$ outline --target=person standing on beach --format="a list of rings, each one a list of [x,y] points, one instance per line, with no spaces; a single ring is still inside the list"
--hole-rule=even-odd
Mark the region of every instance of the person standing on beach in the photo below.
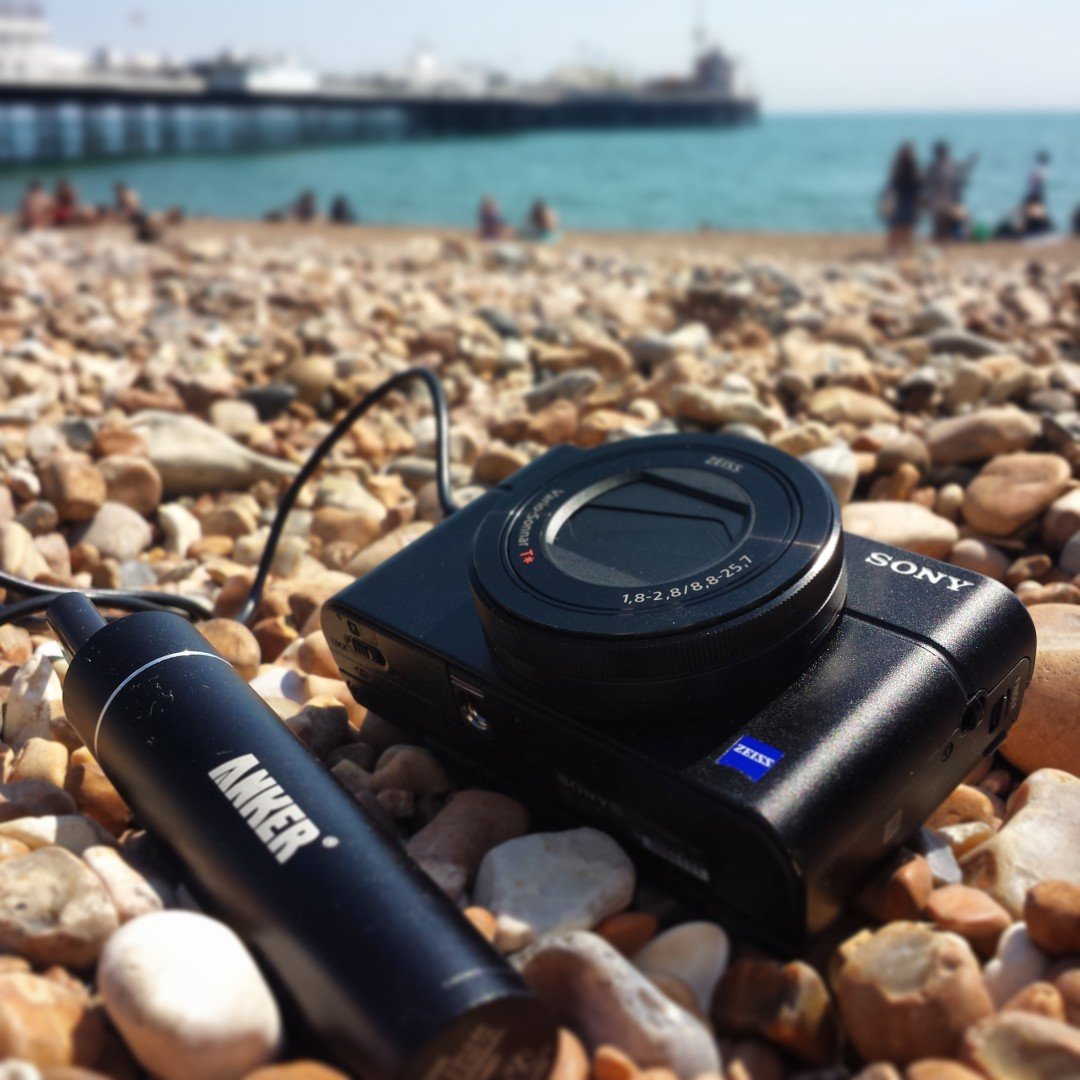
[[[1023,203],[1027,205],[1035,203],[1045,205],[1046,201],[1046,188],[1051,155],[1044,151],[1040,151],[1036,156],[1035,164],[1028,177]]]
[[[887,223],[887,250],[890,255],[910,254],[914,249],[915,230],[918,223],[923,192],[924,182],[913,145],[908,141],[900,146],[894,159],[883,195],[883,215]]]
[[[934,241],[941,243],[962,238],[966,231],[967,215],[964,205],[964,192],[978,155],[972,154],[965,162],[959,162],[952,157],[949,145],[942,140],[934,144],[932,160],[925,177],[924,200],[931,216],[931,234]]]

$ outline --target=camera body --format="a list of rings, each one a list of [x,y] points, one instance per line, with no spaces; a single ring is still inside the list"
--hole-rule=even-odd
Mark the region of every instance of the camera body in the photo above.
[[[557,823],[590,823],[621,839],[648,874],[701,911],[773,948],[796,949],[835,918],[891,851],[903,843],[976,764],[1000,745],[1017,714],[1035,662],[1032,619],[1008,589],[982,576],[842,531],[838,507],[825,484],[807,466],[770,447],[729,436],[675,435],[629,440],[586,451],[564,446],[551,450],[350,586],[324,606],[323,628],[343,676],[361,704],[419,733],[425,741]]]

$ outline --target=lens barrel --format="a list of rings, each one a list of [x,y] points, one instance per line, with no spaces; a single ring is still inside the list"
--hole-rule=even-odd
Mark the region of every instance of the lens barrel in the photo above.
[[[477,611],[497,664],[508,677],[566,694],[592,715],[608,711],[623,716],[666,700],[691,711],[716,705],[718,695],[741,697],[764,677],[773,690],[805,666],[839,616],[846,594],[840,514],[832,493],[812,469],[772,447],[731,436],[658,436],[624,441],[585,454],[510,506],[485,515],[473,547],[472,582]]]

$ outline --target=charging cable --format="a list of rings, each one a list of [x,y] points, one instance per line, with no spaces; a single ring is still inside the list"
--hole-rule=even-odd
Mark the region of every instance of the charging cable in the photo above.
[[[448,408],[444,390],[437,376],[427,368],[412,367],[389,378],[348,410],[313,450],[282,496],[270,527],[269,534],[248,597],[236,619],[249,625],[262,597],[287,518],[304,486],[333,448],[348,432],[355,422],[387,395],[416,380],[422,382],[432,399],[436,430],[436,484],[439,503],[444,515],[448,516],[458,509],[451,493],[448,418]],[[187,615],[192,621],[215,618],[214,611],[193,598],[157,591],[130,591],[94,588],[80,591],[95,604],[124,611],[172,611]],[[0,606],[0,626],[40,613],[58,596],[75,590],[62,586],[46,585],[0,571],[0,585],[26,598]]]

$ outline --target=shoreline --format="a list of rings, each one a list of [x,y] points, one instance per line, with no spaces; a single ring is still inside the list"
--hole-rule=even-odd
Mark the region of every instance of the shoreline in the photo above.
[[[562,234],[554,244],[544,246],[659,257],[683,254],[732,258],[775,257],[805,260],[886,261],[883,233],[798,233],[738,231],[690,231],[573,230]],[[260,245],[314,239],[348,245],[359,243],[383,246],[421,238],[475,240],[473,229],[432,225],[380,225],[374,224],[334,225],[324,221],[304,223],[206,217],[190,219],[167,233],[167,238],[190,240],[243,238]],[[952,263],[986,261],[1009,265],[1043,259],[1080,261],[1080,238],[1060,235],[1036,241],[994,241],[983,243],[962,243],[936,248],[925,240],[919,253],[934,251]]]

